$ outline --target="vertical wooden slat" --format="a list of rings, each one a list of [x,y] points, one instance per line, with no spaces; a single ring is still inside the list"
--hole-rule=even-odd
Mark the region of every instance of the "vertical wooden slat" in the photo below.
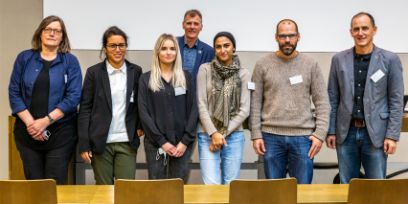
[[[8,129],[9,141],[9,179],[16,180],[23,180],[25,179],[23,167],[21,159],[18,150],[17,150],[14,138],[14,133],[13,135],[14,129],[15,117],[11,116],[10,115],[8,119],[8,123],[9,131]]]

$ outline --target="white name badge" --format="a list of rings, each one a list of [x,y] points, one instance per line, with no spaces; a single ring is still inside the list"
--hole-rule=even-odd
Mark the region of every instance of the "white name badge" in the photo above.
[[[376,71],[371,77],[371,81],[372,79],[375,84],[378,80],[379,81],[385,74],[381,71],[383,70],[380,70]]]
[[[68,79],[68,78],[67,74],[64,74],[64,79],[65,85],[67,83]]]
[[[134,92],[133,89],[130,97],[130,103],[134,103]]]
[[[185,89],[182,87],[177,87],[173,90],[175,91],[175,96],[183,95],[186,94],[186,89]]]
[[[253,82],[248,82],[248,89],[251,90],[255,90],[255,83]]]
[[[298,84],[303,82],[303,80],[302,75],[297,75],[289,78],[291,85],[293,85]]]

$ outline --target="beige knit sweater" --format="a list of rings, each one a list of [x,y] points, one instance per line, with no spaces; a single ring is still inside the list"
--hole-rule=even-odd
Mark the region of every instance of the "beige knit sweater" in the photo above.
[[[209,90],[210,92],[212,87],[211,78],[211,62],[200,65],[197,77],[197,92],[199,115],[200,122],[198,126],[198,132],[205,132],[210,135],[218,131],[217,130],[212,122],[208,102]],[[250,105],[250,91],[248,88],[248,83],[251,77],[249,71],[245,68],[241,68],[239,72],[239,76],[241,80],[241,88],[240,107],[237,115],[230,119],[227,131],[227,136],[234,131],[239,130],[243,130],[242,124],[249,115]]]
[[[316,61],[302,54],[300,54],[289,61],[285,61],[277,57],[274,52],[258,60],[255,66],[252,79],[256,86],[256,90],[252,92],[251,103],[251,113],[250,118],[252,139],[262,138],[262,132],[288,136],[307,135],[313,135],[324,141],[327,134],[329,121],[330,107],[325,83],[320,69]],[[312,101],[315,108],[315,113],[312,112]]]

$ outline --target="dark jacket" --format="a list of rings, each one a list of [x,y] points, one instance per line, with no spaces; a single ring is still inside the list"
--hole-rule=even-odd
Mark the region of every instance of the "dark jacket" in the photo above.
[[[96,153],[100,154],[104,151],[112,118],[112,105],[111,92],[108,73],[107,71],[106,62],[104,61],[93,66],[87,69],[87,71],[84,82],[78,118],[79,151],[83,152],[91,150]],[[136,129],[139,125],[140,127],[137,106],[137,100],[138,82],[142,72],[141,67],[126,61],[127,71],[126,113],[126,128],[129,139],[129,143],[132,148],[137,149],[140,143],[138,136],[136,134]],[[133,91],[133,102],[130,102],[130,98]]]
[[[200,65],[212,61],[215,55],[214,50],[212,47],[205,43],[197,39],[197,49],[198,51],[196,57],[193,73],[191,73],[194,83],[196,80],[196,76],[197,76]],[[183,58],[183,53],[184,49],[183,48],[185,44],[184,36],[179,36],[181,37],[177,37],[178,43],[179,44],[181,57]]]
[[[73,117],[76,113],[81,94],[82,76],[79,63],[76,57],[69,53],[58,53],[49,70],[50,85],[49,96],[48,112],[52,112],[55,108],[59,108],[64,113],[64,117],[56,122],[63,122]],[[9,100],[13,115],[26,109],[28,110],[31,103],[33,87],[38,75],[44,66],[39,51],[31,50],[27,50],[22,52],[17,56],[11,76],[9,86]]]

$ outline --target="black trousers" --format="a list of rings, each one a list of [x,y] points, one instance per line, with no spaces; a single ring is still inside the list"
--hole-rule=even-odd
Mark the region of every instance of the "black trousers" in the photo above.
[[[68,169],[69,162],[72,156],[76,143],[76,139],[73,139],[76,133],[75,122],[69,122],[62,124],[53,124],[56,125],[61,125],[52,132],[51,138],[57,136],[61,139],[68,138],[68,141],[63,143],[63,145],[56,145],[56,147],[50,147],[43,149],[30,146],[21,143],[16,138],[16,145],[23,163],[25,177],[29,180],[38,179],[55,179],[58,185],[66,184]],[[15,130],[14,133],[17,134],[26,134],[26,130]]]
[[[158,148],[147,139],[145,137],[144,141],[144,145],[146,157],[147,166],[148,170],[148,179],[162,179],[179,178],[183,179],[184,183],[188,183],[187,182],[189,175],[189,166],[190,156],[192,153],[193,146],[192,144],[188,146],[183,156],[179,158],[173,157],[167,155],[166,158],[162,155],[157,155]]]

